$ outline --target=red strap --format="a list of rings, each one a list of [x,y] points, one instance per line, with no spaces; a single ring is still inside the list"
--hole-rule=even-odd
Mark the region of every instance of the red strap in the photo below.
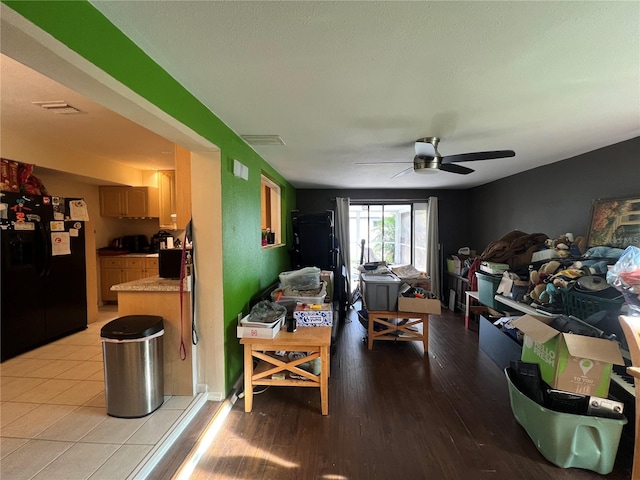
[[[180,359],[184,361],[187,357],[186,348],[184,340],[183,312],[183,305],[184,283],[185,275],[186,253],[186,236],[183,244],[181,260],[179,287],[180,303]]]

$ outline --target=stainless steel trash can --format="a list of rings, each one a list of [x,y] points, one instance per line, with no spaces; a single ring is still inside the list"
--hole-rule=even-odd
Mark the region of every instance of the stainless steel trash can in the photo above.
[[[145,315],[131,315],[118,318],[104,325],[101,330],[107,414],[115,417],[134,418],[146,416],[161,406],[164,400],[163,337],[163,318],[159,316]]]

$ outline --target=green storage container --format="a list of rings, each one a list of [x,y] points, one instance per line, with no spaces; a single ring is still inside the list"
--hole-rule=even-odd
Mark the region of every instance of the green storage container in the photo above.
[[[478,300],[483,304],[495,310],[499,310],[501,308],[495,298],[496,292],[502,278],[502,275],[493,275],[476,272],[478,287]]]
[[[552,463],[563,468],[575,467],[591,470],[604,475],[612,472],[623,427],[627,423],[627,419],[613,419],[556,412],[545,408],[532,400],[518,390],[509,378],[509,368],[505,368],[505,374],[507,379],[512,410],[517,421],[525,430],[543,456]]]

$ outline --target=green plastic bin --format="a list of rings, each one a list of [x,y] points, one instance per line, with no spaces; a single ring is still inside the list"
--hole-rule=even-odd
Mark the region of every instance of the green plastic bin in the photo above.
[[[497,310],[501,308],[495,298],[496,292],[502,278],[502,275],[497,275],[485,274],[480,272],[476,272],[478,288],[478,300],[483,304],[495,310]]]
[[[517,421],[525,430],[543,456],[552,463],[563,468],[575,467],[591,470],[604,475],[610,473],[613,468],[623,427],[627,422],[627,418],[613,419],[556,412],[545,408],[532,400],[518,390],[509,377],[509,368],[504,369],[507,380],[512,411]]]

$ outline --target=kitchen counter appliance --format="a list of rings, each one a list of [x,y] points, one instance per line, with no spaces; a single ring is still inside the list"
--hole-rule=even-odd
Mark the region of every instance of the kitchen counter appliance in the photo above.
[[[82,200],[57,197],[28,195],[9,192],[0,192],[0,231],[2,255],[0,276],[1,288],[1,303],[0,334],[1,340],[0,361],[6,360],[38,346],[87,327],[87,306],[84,223],[86,208]]]
[[[169,278],[178,279],[180,276],[182,265],[182,248],[174,248],[172,249],[162,249],[158,252],[159,256],[158,260],[159,270],[159,276],[162,278]],[[188,252],[190,255],[190,249],[185,254],[185,261]]]
[[[158,253],[162,248],[166,248],[167,244],[167,238],[169,237],[174,238],[169,232],[162,230],[161,229],[158,233],[154,234],[151,238],[150,253]]]

